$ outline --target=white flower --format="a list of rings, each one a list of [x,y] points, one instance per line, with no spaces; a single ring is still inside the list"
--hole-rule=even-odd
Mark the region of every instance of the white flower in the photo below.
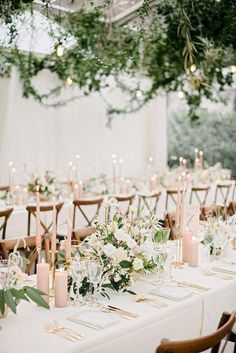
[[[139,258],[135,258],[133,262],[133,267],[135,271],[139,271],[139,270],[143,269],[143,260]]]
[[[124,231],[125,230],[119,229],[115,232],[115,235],[116,239],[120,241],[124,241],[124,242],[126,241],[128,236]]]
[[[118,203],[116,199],[111,197],[107,197],[109,198],[104,198],[103,204],[105,208],[113,207],[117,207]]]
[[[114,257],[113,256],[115,253],[117,249],[111,244],[110,243],[106,244],[103,248],[103,250],[106,256],[110,257]]]
[[[114,277],[114,281],[117,282],[119,282],[121,279],[120,275],[117,273],[116,273]]]
[[[114,265],[117,266],[119,265],[121,261],[129,261],[129,258],[126,250],[122,248],[119,248],[113,253],[112,257]]]
[[[129,248],[131,249],[135,248],[137,244],[135,240],[131,238],[127,238],[126,242]]]
[[[140,249],[143,254],[147,260],[151,260],[155,255],[155,251],[153,242],[149,240],[145,241],[142,245],[141,243]]]

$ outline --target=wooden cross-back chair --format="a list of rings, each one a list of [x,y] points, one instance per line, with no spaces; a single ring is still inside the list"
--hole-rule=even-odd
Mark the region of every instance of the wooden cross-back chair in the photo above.
[[[228,209],[228,214],[231,216],[235,214],[236,214],[236,201],[231,201],[233,202],[230,202]]]
[[[76,211],[78,207],[78,209],[86,222],[87,223],[86,226],[92,226],[92,224],[96,217],[98,216],[99,212],[101,206],[103,201],[103,197],[98,197],[100,198],[88,199],[77,199],[73,201],[74,206],[73,217],[73,228],[75,228],[76,218]],[[91,219],[86,213],[83,207],[89,207],[87,206],[92,206],[96,208],[94,214]]]
[[[174,212],[170,212],[172,213],[166,213],[165,218],[165,227],[170,228],[170,238],[171,240],[175,240],[177,237],[177,231],[175,225],[175,221],[176,213]]]
[[[32,214],[36,219],[36,206],[30,206],[32,205],[28,206],[27,205],[26,209],[28,212],[28,218],[27,235],[30,235],[31,233],[31,218]],[[40,205],[40,214],[45,212],[49,212],[53,211],[53,205]],[[46,234],[46,233],[50,233],[50,228],[52,227],[52,223],[53,221],[52,219],[49,225],[44,224],[41,219],[40,222],[43,229],[43,233]],[[63,203],[58,203],[55,205],[56,211],[56,226],[57,224],[58,216],[62,208],[64,203],[62,202]]]
[[[220,351],[221,342],[226,338],[226,340],[232,340],[231,332],[235,321],[235,312],[230,313],[232,314],[224,313],[222,315],[218,327],[214,332],[208,335],[200,337],[193,339],[178,341],[170,341],[166,339],[163,339],[159,347],[157,348],[156,353],[198,353],[203,352],[211,348],[211,353],[216,353],[223,352],[223,347]],[[236,352],[235,347],[234,348],[234,353]]]
[[[210,206],[204,206],[200,208],[200,220],[205,221],[210,217],[217,217],[221,216],[225,219],[227,219],[227,209],[225,206],[221,205],[212,205]]]
[[[153,193],[149,196],[141,195],[139,195],[138,206],[138,215],[144,209],[145,209],[152,214],[155,215],[157,210],[158,203],[160,199],[161,195],[161,191],[158,191]],[[149,202],[150,200],[150,204]]]
[[[124,216],[128,216],[129,212],[129,209],[133,202],[135,197],[135,194],[132,194],[128,195],[116,195],[111,197],[114,198],[117,200],[118,204],[127,204],[127,207],[125,211],[123,213],[120,209],[120,213]],[[108,216],[110,220],[111,212],[111,207],[109,207],[108,212]],[[118,207],[119,209],[119,206]]]
[[[10,209],[2,210],[0,212],[0,219],[3,219],[3,221],[1,225],[0,226],[0,232],[2,232],[2,239],[5,239],[6,233],[7,223],[11,214],[12,214],[13,210],[13,208],[8,208]]]
[[[168,211],[169,200],[172,200],[175,206],[177,205],[177,200],[178,190],[176,189],[167,189],[166,192],[166,199],[165,210]],[[181,190],[181,195],[183,191],[184,190]]]
[[[210,186],[200,186],[198,187],[196,186],[191,188],[190,200],[190,204],[192,204],[193,198],[194,195],[200,205],[198,206],[204,206],[206,203],[207,198],[210,188]]]
[[[84,240],[85,238],[89,236],[95,232],[96,232],[96,228],[92,226],[87,226],[89,227],[77,228],[79,229],[74,229],[72,233],[72,239],[79,243],[80,242]]]
[[[228,184],[220,183],[216,185],[215,198],[215,204],[220,203],[222,203],[222,201],[219,201],[218,203],[218,195],[220,192],[220,196],[221,194],[223,200],[223,204],[226,206],[228,202],[229,195],[232,184]]]
[[[10,190],[10,186],[0,186],[0,193],[3,192],[9,192]]]
[[[0,253],[3,259],[8,259],[10,253],[15,249],[15,248],[17,244],[17,250],[19,250],[28,260],[28,262],[24,270],[25,273],[28,274],[30,273],[37,261],[38,255],[37,251],[36,250],[36,236],[32,235],[34,236],[29,236],[25,237],[22,239],[17,238],[13,239],[9,239],[1,240],[0,243]],[[50,264],[50,238],[51,240],[50,234],[46,234],[42,236],[42,250],[45,251],[45,261]]]

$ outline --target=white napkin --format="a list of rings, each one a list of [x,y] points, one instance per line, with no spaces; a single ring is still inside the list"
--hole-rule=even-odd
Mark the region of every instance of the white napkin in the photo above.
[[[192,293],[189,289],[172,286],[161,286],[163,287],[152,289],[149,293],[151,294],[163,297],[169,299],[177,301],[180,301],[185,299],[192,295]]]
[[[112,316],[108,313],[104,313],[100,311],[94,310],[90,310],[88,309],[75,314],[67,319],[77,323],[99,330],[110,326],[111,325],[115,324],[118,320]]]
[[[212,270],[217,272],[228,273],[226,274],[236,275],[236,270],[235,265],[233,268],[232,265],[224,264],[223,265],[212,267]]]

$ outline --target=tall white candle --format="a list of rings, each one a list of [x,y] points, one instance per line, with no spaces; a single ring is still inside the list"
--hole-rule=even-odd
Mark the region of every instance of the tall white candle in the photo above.
[[[113,177],[113,184],[115,187],[117,175],[116,173],[117,161],[115,159],[112,161],[112,165]]]
[[[79,178],[79,164],[80,156],[78,153],[75,158],[76,160],[75,164],[76,162],[76,179],[78,182]]]
[[[56,206],[54,201],[53,206],[53,214],[52,231],[51,248],[52,253],[56,254],[56,235],[57,231],[56,220]]]
[[[39,190],[39,186],[37,186],[36,199],[36,246],[37,248],[41,248],[41,229],[40,212],[40,207]]]
[[[200,168],[203,168],[203,151],[199,151],[199,162]]]
[[[180,224],[180,215],[181,209],[180,211],[181,205],[181,179],[179,176],[178,181],[178,185],[177,196],[176,207],[175,224],[179,226]]]
[[[72,172],[73,163],[70,161],[68,164],[68,183],[71,183],[73,179]]]
[[[71,245],[72,229],[72,214],[73,216],[72,210],[72,206],[69,210],[69,214],[67,222],[68,229],[67,231],[66,248],[66,260],[68,264],[70,262],[71,254]]]
[[[123,159],[119,159],[119,180],[122,176],[122,171]]]

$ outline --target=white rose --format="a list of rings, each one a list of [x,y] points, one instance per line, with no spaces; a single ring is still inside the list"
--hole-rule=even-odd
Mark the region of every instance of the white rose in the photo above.
[[[122,248],[118,248],[112,256],[113,262],[115,266],[118,266],[120,262],[125,260],[129,261],[129,257],[128,256],[127,251]]]
[[[133,267],[135,271],[139,271],[139,270],[143,269],[143,260],[139,258],[135,258],[133,262]]]
[[[119,282],[121,279],[120,275],[117,273],[116,273],[114,277],[114,281],[117,282]]]
[[[128,237],[126,233],[123,231],[125,230],[119,229],[115,232],[115,236],[118,241],[126,241],[127,237]]]
[[[148,240],[144,242],[140,247],[140,249],[143,254],[147,259],[147,260],[151,260],[155,255],[155,251],[153,242]]]
[[[131,249],[135,248],[137,244],[135,240],[131,238],[128,238],[126,242],[129,248]]]

